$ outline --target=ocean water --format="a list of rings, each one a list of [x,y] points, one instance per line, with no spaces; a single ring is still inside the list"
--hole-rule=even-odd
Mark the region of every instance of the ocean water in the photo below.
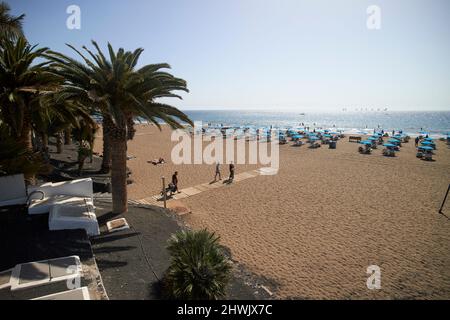
[[[395,130],[400,130],[412,136],[416,135],[421,131],[426,131],[432,136],[440,137],[445,136],[450,132],[450,111],[430,112],[386,112],[382,111],[378,112],[337,112],[333,113],[317,112],[307,112],[303,113],[297,112],[242,111],[222,110],[197,110],[195,111],[183,111],[194,121],[201,121],[205,124],[230,126],[237,127],[245,126],[266,127],[272,126],[278,128],[298,127],[303,125],[312,128],[317,128],[343,130],[345,132],[370,132],[383,129],[388,132]]]

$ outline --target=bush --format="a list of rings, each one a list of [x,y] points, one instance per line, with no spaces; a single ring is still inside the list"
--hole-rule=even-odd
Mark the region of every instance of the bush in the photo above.
[[[182,231],[175,234],[168,241],[168,250],[172,258],[171,264],[166,274],[165,281],[165,288],[167,297],[175,299],[198,300],[216,300],[224,297],[231,271],[231,264],[223,252],[222,248],[219,244],[219,237],[205,230],[195,232],[193,231]]]

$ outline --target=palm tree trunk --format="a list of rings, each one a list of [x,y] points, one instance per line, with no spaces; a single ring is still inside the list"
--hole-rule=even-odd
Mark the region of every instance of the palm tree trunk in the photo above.
[[[17,142],[22,145],[27,149],[33,152],[32,139],[31,118],[29,114],[25,112],[23,120],[23,123],[21,132]],[[36,180],[34,174],[25,174],[24,176],[26,184],[31,185],[35,184]]]
[[[128,208],[127,207],[127,133],[125,123],[121,124],[117,124],[122,128],[116,128],[111,131],[110,139],[113,147],[111,150],[112,167],[111,174],[112,196],[113,206],[113,213],[120,214],[127,212]]]
[[[112,191],[113,209],[113,213],[119,214],[127,212],[127,173],[126,161],[127,143],[125,138],[121,141],[114,141],[114,147],[112,150],[112,164],[111,179]]]
[[[103,123],[102,127],[103,135],[103,155],[101,171],[103,173],[109,173],[111,170],[111,146],[110,131],[112,130],[113,124],[111,120],[108,115],[103,115]]]
[[[48,134],[44,133],[41,133],[42,150],[41,150],[43,155],[44,161],[48,163],[50,162],[49,149],[49,143]]]
[[[31,124],[31,120],[29,115],[25,114],[24,116],[22,128],[20,135],[18,139],[18,143],[22,145],[29,150],[32,150],[32,145]]]
[[[69,145],[72,144],[71,129],[72,128],[67,128],[64,132],[64,143],[65,145]]]
[[[133,140],[136,132],[136,130],[134,127],[134,121],[132,116],[131,115],[127,115],[127,139],[129,140]]]
[[[41,134],[42,144],[42,148],[44,152],[48,152],[48,135],[44,133]]]
[[[58,132],[56,135],[56,141],[57,153],[60,154],[62,153],[63,149],[63,139],[62,132]]]

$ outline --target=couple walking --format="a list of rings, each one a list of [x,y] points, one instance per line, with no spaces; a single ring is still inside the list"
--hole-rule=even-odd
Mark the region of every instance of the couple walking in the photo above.
[[[229,166],[230,175],[229,176],[228,182],[233,182],[235,173],[235,166],[232,161]],[[219,177],[219,180],[222,180],[220,168],[220,162],[217,162],[216,164],[216,168],[214,181],[217,181],[217,177]]]

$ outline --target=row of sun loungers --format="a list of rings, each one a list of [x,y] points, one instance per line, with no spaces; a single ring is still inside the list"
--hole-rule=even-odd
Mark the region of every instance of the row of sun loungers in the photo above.
[[[395,135],[389,139],[385,144],[381,134],[375,134],[366,140],[358,142],[363,146],[358,147],[358,151],[362,154],[372,154],[373,149],[377,149],[377,145],[381,145],[381,144],[385,147],[382,152],[383,155],[389,157],[395,157],[397,152],[399,151],[402,146],[402,143],[409,143],[410,137],[406,135],[400,134]],[[417,147],[418,151],[416,157],[424,160],[433,161],[433,150],[436,150],[436,145],[433,138],[421,138],[421,145]]]
[[[49,230],[84,229],[88,236],[95,236],[100,234],[99,225],[95,213],[93,194],[93,182],[91,178],[64,182],[52,183],[45,183],[39,186],[32,186],[26,187],[23,175],[0,177],[0,207],[25,205],[29,216],[48,214],[48,224]],[[83,269],[79,256],[69,256],[67,257],[17,264],[14,268],[0,272],[0,295],[8,299],[55,300],[91,300],[88,288],[84,286],[87,282],[83,280]]]
[[[33,186],[26,188],[23,175],[16,175],[12,176],[0,177],[0,190],[5,190],[0,195],[0,207],[4,206],[19,205],[27,205],[28,210],[28,214],[33,215],[49,213],[49,230],[78,229],[84,229],[89,236],[96,236],[100,233],[93,200],[93,183],[91,178],[65,182],[55,183],[46,183],[40,186]]]

